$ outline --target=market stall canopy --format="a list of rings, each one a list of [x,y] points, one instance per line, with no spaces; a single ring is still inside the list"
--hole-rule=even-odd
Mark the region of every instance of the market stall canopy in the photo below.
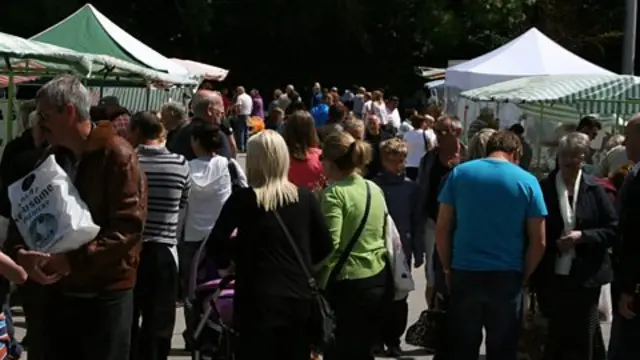
[[[615,74],[587,61],[567,50],[552,40],[534,27],[522,35],[499,48],[481,56],[458,65],[446,69],[446,86],[459,89],[463,91],[473,89],[517,78],[542,75],[613,75]]]
[[[445,77],[445,73],[446,69],[441,68],[427,67],[417,66],[419,67],[415,67],[416,74],[428,80],[441,79]]]
[[[188,75],[188,70],[155,51],[126,32],[106,17],[90,4],[87,4],[65,19],[31,38],[31,39],[63,47],[84,53],[107,55],[124,61],[146,67],[157,71],[164,72],[174,75],[184,76]]]
[[[7,73],[10,69],[19,74],[27,67],[30,60],[40,65],[34,66],[43,72],[48,71],[67,71],[85,75],[90,73],[92,68],[92,63],[90,58],[84,54],[57,46],[40,42],[28,40],[15,36],[0,32],[0,72]],[[23,65],[13,67],[19,62]]]
[[[91,59],[95,69],[92,78],[113,80],[150,83],[158,87],[167,87],[173,85],[190,85],[194,86],[199,83],[199,79],[188,75],[180,75],[161,72],[128,62],[106,55],[86,54]]]
[[[585,114],[600,114],[600,120],[605,123],[614,123],[618,115],[631,114],[640,111],[640,102],[624,102],[636,93],[636,100],[640,95],[640,78],[626,75],[603,75],[595,76],[573,75],[564,76],[541,76],[521,78],[491,85],[461,93],[461,97],[478,102],[512,103],[517,105],[528,117],[538,117],[542,114],[546,120],[564,123],[575,123]]]
[[[229,71],[218,67],[194,61],[174,58],[169,59],[182,66],[187,69],[189,73],[198,75],[203,77],[205,80],[222,81],[227,77]]]
[[[460,93],[461,97],[475,101],[507,103],[549,103],[575,104],[586,99],[600,100],[616,98],[638,83],[640,78],[628,75],[597,75],[593,76],[575,75],[562,75],[558,76],[542,76],[526,77],[507,81]]]

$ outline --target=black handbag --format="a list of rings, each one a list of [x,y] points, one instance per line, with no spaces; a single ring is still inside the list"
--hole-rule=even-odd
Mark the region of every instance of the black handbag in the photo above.
[[[284,222],[277,211],[273,211],[275,216],[294,251],[296,257],[305,275],[308,279],[309,286],[311,289],[314,305],[312,308],[311,319],[311,337],[313,350],[318,353],[322,353],[333,341],[334,332],[336,325],[336,320],[333,312],[328,302],[320,292],[316,282],[309,269],[305,263],[297,246]]]
[[[286,225],[277,211],[273,212],[284,233],[292,248],[301,268],[308,279],[309,286],[312,294],[314,305],[312,309],[310,324],[312,345],[312,350],[321,355],[334,341],[334,333],[336,326],[336,319],[329,303],[322,293],[321,293],[316,281],[307,265],[303,259],[300,251]],[[344,266],[348,258],[363,230],[370,210],[371,201],[370,188],[368,183],[366,183],[367,191],[367,195],[365,212],[360,224],[329,276],[328,284],[336,280],[339,273]]]
[[[439,352],[444,350],[444,344],[446,337],[446,310],[436,305],[435,309],[424,310],[417,321],[406,330],[405,340],[407,344],[425,349],[432,353]],[[432,303],[438,304],[437,300]]]

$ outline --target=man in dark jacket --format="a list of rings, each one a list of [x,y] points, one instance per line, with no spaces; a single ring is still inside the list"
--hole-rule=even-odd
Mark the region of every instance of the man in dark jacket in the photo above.
[[[639,230],[637,225],[640,219],[640,113],[629,121],[625,130],[627,158],[637,164],[627,177],[618,195],[620,215],[620,230],[621,242],[617,256],[620,261],[620,271],[616,276],[621,285],[622,294],[618,303],[618,309],[622,318],[618,317],[613,320],[619,322],[613,325],[617,332],[615,360],[631,360],[640,359],[640,314],[640,263],[637,258],[640,254],[640,239]]]
[[[14,223],[10,226],[7,238],[9,253],[28,273],[31,280],[48,286],[44,305],[46,340],[44,350],[49,360],[65,360],[71,358],[82,360],[120,360],[129,358],[133,303],[133,290],[142,242],[141,236],[147,213],[147,198],[146,181],[141,171],[136,153],[129,143],[117,133],[110,122],[102,122],[94,127],[89,118],[91,102],[89,92],[79,80],[69,75],[62,75],[45,84],[38,92],[36,98],[41,124],[47,140],[54,146],[70,150],[75,161],[61,165],[71,177],[79,195],[86,204],[100,230],[96,238],[75,250],[64,253],[48,254],[27,248]],[[64,347],[73,338],[81,340],[82,346]]]
[[[167,148],[172,152],[182,155],[189,161],[196,157],[191,146],[191,134],[192,124],[199,122],[206,121],[218,126],[225,135],[223,138],[223,149],[220,154],[228,158],[235,158],[237,151],[236,143],[234,138],[232,129],[221,121],[224,115],[224,105],[221,95],[216,92],[208,90],[199,90],[192,100],[191,107],[194,115],[190,123],[182,122],[179,128],[174,129],[174,132],[167,144]]]

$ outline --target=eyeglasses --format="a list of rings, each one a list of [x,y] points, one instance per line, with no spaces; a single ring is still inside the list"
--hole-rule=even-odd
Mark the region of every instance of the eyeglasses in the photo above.
[[[435,134],[438,136],[444,136],[451,135],[458,136],[460,135],[462,130],[460,129],[455,128],[451,129],[434,129]]]

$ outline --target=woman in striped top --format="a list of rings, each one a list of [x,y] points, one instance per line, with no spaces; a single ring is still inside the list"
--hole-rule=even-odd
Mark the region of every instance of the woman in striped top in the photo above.
[[[147,216],[143,233],[143,248],[141,252],[137,275],[137,281],[134,291],[134,307],[131,349],[137,349],[137,354],[131,354],[131,358],[146,359],[150,358],[167,359],[171,348],[171,341],[175,320],[175,306],[177,299],[178,273],[177,250],[178,226],[181,212],[185,208],[190,188],[189,166],[183,156],[169,152],[164,144],[165,130],[157,116],[149,112],[136,113],[131,119],[130,132],[130,140],[136,148],[141,170],[146,174],[148,191]],[[138,325],[141,316],[142,324]]]

